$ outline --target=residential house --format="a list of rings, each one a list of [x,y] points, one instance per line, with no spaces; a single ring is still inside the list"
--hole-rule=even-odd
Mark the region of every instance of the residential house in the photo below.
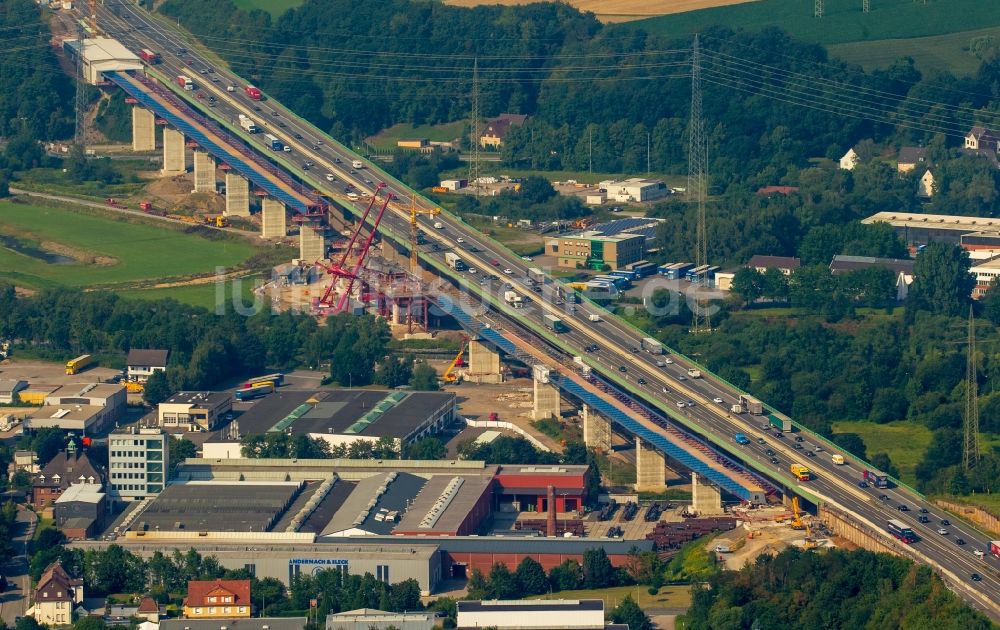
[[[128,354],[126,362],[126,380],[142,383],[146,382],[151,374],[157,371],[166,371],[169,354],[169,350],[149,349],[131,349]]]
[[[897,300],[902,301],[908,296],[908,289],[914,278],[913,272],[914,260],[880,258],[857,256],[835,255],[830,265],[830,269],[833,274],[838,274],[873,267],[880,267],[888,269],[896,275]]]
[[[795,257],[790,257],[759,255],[754,255],[748,262],[746,266],[754,269],[760,273],[764,273],[771,268],[777,269],[784,275],[790,275],[801,266],[801,262],[799,258]]]
[[[839,160],[839,168],[845,170],[853,170],[859,162],[859,156],[852,146]]]
[[[974,126],[965,137],[965,141],[964,148],[976,152],[984,152],[988,151],[996,153],[1000,142],[1000,135],[988,129],[981,126]]]
[[[251,615],[250,580],[220,580],[192,580],[188,582],[188,594],[184,601],[184,617],[194,619],[249,618]]]
[[[143,598],[140,602],[136,612],[136,617],[152,623],[159,623],[160,611],[159,606],[155,600],[147,596]]]
[[[52,626],[69,625],[73,623],[73,607],[83,601],[83,583],[81,579],[72,578],[58,560],[48,566],[43,573],[34,592],[33,604],[25,614],[33,617],[38,623]]]
[[[504,113],[487,122],[486,126],[479,138],[480,145],[484,148],[498,149],[503,146],[503,140],[511,128],[522,126],[527,119],[526,115]]]
[[[902,174],[912,171],[919,165],[925,164],[927,159],[927,149],[924,147],[901,147],[898,153],[897,160],[897,173]]]
[[[42,469],[35,478],[33,482],[33,504],[35,511],[41,511],[49,508],[62,493],[73,484],[92,484],[99,488],[104,486],[103,472],[91,462],[86,452],[77,450],[71,442],[67,450],[59,452]]]
[[[930,169],[929,169],[920,177],[917,195],[922,198],[929,199],[936,193],[936,184],[935,179]]]

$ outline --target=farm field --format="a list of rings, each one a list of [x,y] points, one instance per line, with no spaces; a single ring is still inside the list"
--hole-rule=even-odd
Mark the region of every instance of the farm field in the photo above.
[[[925,37],[1000,26],[1000,14],[994,3],[977,0],[953,0],[949,2],[916,3],[911,0],[876,0],[871,3],[871,13],[862,13],[862,2],[855,0],[824,0],[824,17],[816,18],[813,14],[814,3],[800,0],[761,0],[747,4],[740,4],[661,16],[633,22],[620,28],[628,28],[632,25],[670,37],[685,38],[712,25],[724,25],[734,29],[757,31],[769,26],[776,26],[803,40],[826,44]]]
[[[755,0],[567,0],[568,4],[584,12],[593,12],[600,21],[608,23],[629,21],[657,16],[754,1]],[[510,6],[528,4],[539,0],[445,0],[445,4],[456,6],[469,7],[486,4],[493,5],[497,4]]]
[[[234,4],[239,8],[247,11],[255,9],[259,9],[269,13],[276,18],[288,10],[299,6],[303,4],[304,0],[234,0]]]
[[[908,39],[896,39],[856,42],[832,45],[828,47],[831,57],[836,57],[848,62],[860,65],[866,70],[888,67],[900,57],[909,56],[913,58],[919,70],[925,74],[930,71],[948,71],[958,76],[974,74],[982,62],[970,50],[974,41],[991,37],[995,41],[1000,41],[1000,26],[942,35]]]
[[[142,289],[115,291],[118,295],[125,298],[154,300],[172,298],[182,303],[205,308],[212,312],[216,312],[219,288],[216,283],[154,289]],[[243,278],[239,286],[239,291],[241,303],[248,307],[253,304],[252,290],[254,286],[254,277]],[[227,281],[222,289],[223,300],[231,303],[235,284]]]
[[[78,287],[119,285],[133,282],[202,274],[213,271],[216,266],[233,267],[247,260],[257,249],[251,244],[230,236],[212,240],[174,228],[108,218],[82,211],[2,201],[0,205],[0,278],[30,289],[64,286]]]
[[[833,433],[857,433],[865,443],[869,457],[878,452],[886,452],[895,466],[900,470],[900,480],[912,486],[916,484],[915,467],[922,459],[932,437],[931,431],[923,425],[905,421],[880,424],[864,421],[843,421],[833,423]]]

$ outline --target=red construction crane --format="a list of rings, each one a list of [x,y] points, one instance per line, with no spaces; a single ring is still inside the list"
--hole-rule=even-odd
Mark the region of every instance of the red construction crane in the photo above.
[[[386,187],[386,183],[379,183],[373,192],[371,200],[349,242],[338,261],[328,266],[324,265],[318,261],[314,264],[321,267],[333,278],[319,302],[322,306],[334,306],[333,313],[342,313],[347,303],[355,281],[358,277],[364,265],[377,229],[388,205],[395,198],[391,193],[387,195],[380,208],[368,235],[363,244],[352,269],[347,269],[347,258],[353,251],[356,243],[362,231],[382,189]],[[330,298],[339,278],[343,278],[348,281],[345,289],[339,298],[335,306],[331,304]]]

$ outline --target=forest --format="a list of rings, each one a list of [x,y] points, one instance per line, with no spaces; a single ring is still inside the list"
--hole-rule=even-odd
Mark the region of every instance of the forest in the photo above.
[[[732,630],[758,628],[897,629],[986,630],[993,627],[985,616],[969,607],[953,594],[930,569],[892,555],[858,551],[829,550],[821,552],[805,552],[791,548],[775,556],[763,555],[739,571],[725,571],[711,576],[703,588],[695,589],[692,606],[685,616],[686,627],[692,630]]]

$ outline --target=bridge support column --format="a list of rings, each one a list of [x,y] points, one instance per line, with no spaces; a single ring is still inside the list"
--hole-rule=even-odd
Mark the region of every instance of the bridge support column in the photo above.
[[[636,491],[660,492],[666,488],[666,471],[664,455],[637,437],[636,442]]]
[[[300,248],[299,257],[305,264],[311,264],[318,260],[325,258],[326,245],[324,236],[325,230],[325,226],[320,225],[315,227],[304,224],[300,226],[299,237],[299,244]]]
[[[196,150],[193,152],[194,158],[194,192],[216,192],[216,180],[215,176],[216,162],[214,158],[208,153],[202,150]]]
[[[533,368],[534,375],[533,382],[533,400],[532,419],[537,420],[553,418],[559,418],[561,414],[560,397],[559,389],[548,378],[549,370],[543,366],[537,365]]]
[[[226,183],[226,207],[224,213],[225,216],[250,216],[249,195],[249,181],[237,173],[231,172],[226,173],[225,179]]]
[[[132,106],[132,147],[133,151],[155,151],[155,115],[150,110],[136,106]]]
[[[180,175],[186,173],[185,143],[183,134],[179,131],[168,128],[164,128],[163,133],[163,162],[162,175],[168,176]]]
[[[465,380],[477,383],[486,383],[495,384],[503,382],[503,376],[501,371],[500,356],[498,352],[488,347],[478,340],[470,340],[469,345],[469,366],[466,373]]]
[[[612,444],[612,438],[610,422],[604,418],[592,412],[588,405],[584,404],[582,408],[583,430],[585,446],[603,451],[610,451]]]
[[[704,479],[699,477],[697,473],[692,473],[692,510],[701,516],[706,516],[719,515],[724,513],[721,501],[721,493],[719,489]]]
[[[287,225],[286,222],[286,210],[283,203],[275,199],[268,197],[264,197],[262,203],[262,238],[282,238],[286,236]]]

